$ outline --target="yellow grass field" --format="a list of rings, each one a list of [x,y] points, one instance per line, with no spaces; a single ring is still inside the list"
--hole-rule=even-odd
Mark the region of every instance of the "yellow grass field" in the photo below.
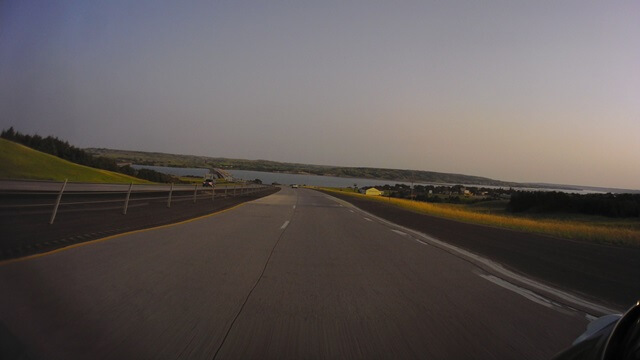
[[[599,217],[598,221],[590,222],[582,217],[580,221],[565,219],[539,218],[525,215],[497,214],[484,213],[480,211],[475,211],[464,205],[452,204],[437,204],[401,199],[376,196],[366,196],[358,193],[348,192],[333,188],[318,188],[323,190],[356,197],[365,197],[369,200],[381,202],[416,212],[464,222],[504,228],[548,235],[563,238],[596,242],[614,245],[640,246],[640,221],[620,221],[612,219],[608,221]]]

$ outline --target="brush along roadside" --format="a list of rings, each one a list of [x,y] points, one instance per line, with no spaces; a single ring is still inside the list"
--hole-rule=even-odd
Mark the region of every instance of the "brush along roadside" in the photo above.
[[[326,188],[320,187],[315,189],[364,199],[387,204],[418,213],[469,223],[491,226],[552,236],[569,239],[594,242],[607,244],[640,247],[640,220],[622,221],[615,219],[607,220],[600,217],[594,217],[591,223],[588,216],[579,216],[580,220],[572,220],[566,217],[555,219],[549,217],[543,218],[528,215],[512,214],[507,214],[506,211],[502,214],[485,213],[468,205],[429,203],[411,200],[377,196],[368,196],[354,192],[342,191],[337,188]]]

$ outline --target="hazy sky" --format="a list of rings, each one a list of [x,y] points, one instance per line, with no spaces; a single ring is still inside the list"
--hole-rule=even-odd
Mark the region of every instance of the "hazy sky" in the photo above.
[[[0,0],[0,127],[63,138],[80,147],[97,147],[333,165],[403,168],[470,174],[511,181],[560,183],[640,189],[640,1],[348,1],[117,1],[54,1]]]

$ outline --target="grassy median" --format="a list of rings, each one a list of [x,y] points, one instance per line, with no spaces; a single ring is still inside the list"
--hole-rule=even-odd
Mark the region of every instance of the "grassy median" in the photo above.
[[[377,196],[369,196],[334,188],[317,188],[322,190],[384,203],[415,212],[464,222],[536,233],[563,238],[617,245],[640,247],[640,219],[610,219],[606,217],[564,214],[552,215],[518,214],[509,213],[505,209],[505,203],[454,204],[429,203],[410,200]]]

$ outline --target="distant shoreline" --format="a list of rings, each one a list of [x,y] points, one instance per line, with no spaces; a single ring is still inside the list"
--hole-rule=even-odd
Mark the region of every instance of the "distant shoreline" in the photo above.
[[[203,156],[109,149],[101,148],[87,148],[86,151],[94,155],[107,157],[123,163],[127,162],[139,165],[179,168],[198,168],[203,169],[218,168],[224,170],[235,170],[264,172],[295,175],[336,177],[346,179],[364,179],[390,182],[447,185],[456,185],[523,188],[536,189],[552,189],[572,191],[579,191],[611,193],[640,193],[639,190],[560,184],[538,183],[523,183],[502,181],[478,176],[437,172],[420,170],[393,169],[361,167],[346,167],[278,162],[265,160],[255,160],[220,158]]]

